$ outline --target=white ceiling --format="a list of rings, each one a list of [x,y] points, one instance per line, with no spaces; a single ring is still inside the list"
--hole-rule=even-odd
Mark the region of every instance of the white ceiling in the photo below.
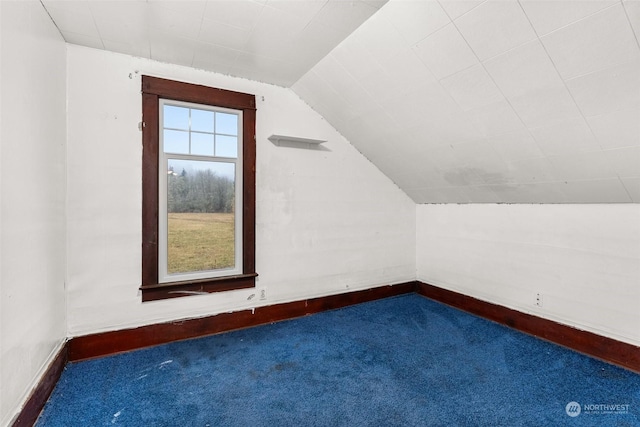
[[[254,79],[292,88],[418,203],[597,203],[640,202],[640,0],[404,0],[378,1],[315,0],[139,1],[42,1],[68,42]]]
[[[43,4],[67,42],[131,55],[233,75],[289,87],[384,4],[385,0],[174,0],[42,0]]]

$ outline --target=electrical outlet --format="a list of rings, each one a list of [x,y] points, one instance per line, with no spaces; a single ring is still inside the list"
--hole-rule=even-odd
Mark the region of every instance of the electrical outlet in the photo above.
[[[266,288],[262,288],[260,291],[260,295],[259,299],[262,300],[266,300],[267,298],[266,292]]]
[[[543,306],[543,297],[541,293],[536,293],[536,306],[541,307]]]

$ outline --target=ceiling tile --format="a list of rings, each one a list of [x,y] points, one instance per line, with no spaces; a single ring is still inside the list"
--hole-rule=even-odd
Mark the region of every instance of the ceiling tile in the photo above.
[[[520,131],[512,132],[489,137],[488,142],[499,155],[507,162],[513,162],[526,159],[542,157],[543,154],[528,130],[522,130]]]
[[[381,105],[390,101],[394,101],[403,96],[408,88],[402,85],[400,81],[387,73],[387,72],[383,70],[379,73],[370,75],[359,80],[359,84],[375,99],[377,103]]]
[[[617,0],[556,0],[552,1],[546,0],[519,0],[522,6],[539,36],[544,35],[603,9],[619,1]]]
[[[94,38],[99,38],[99,34],[95,25],[91,11],[86,3],[82,4],[75,4],[70,2],[56,1],[45,1],[44,3],[50,16],[54,21],[56,25],[61,32],[70,32]]]
[[[503,96],[485,70],[484,67],[478,64],[457,73],[451,76],[441,80],[441,84],[464,111],[472,110],[504,100]]]
[[[608,149],[625,147],[630,146],[640,146],[640,110],[634,109],[630,110],[620,110],[612,113],[586,118],[589,124],[600,145],[604,149]]]
[[[434,75],[440,79],[458,72],[478,63],[478,61],[471,49],[453,24],[449,24],[418,43],[414,48],[415,52],[427,67],[432,71]]]
[[[521,203],[565,203],[566,197],[563,191],[564,186],[564,182],[549,182],[547,183],[524,184],[522,187],[523,192],[528,196]]]
[[[297,63],[302,66],[307,70],[311,68],[320,60],[332,52],[333,47],[341,43],[348,34],[343,30],[328,27],[322,24],[312,21],[303,30],[298,36],[292,39],[288,47],[280,57],[292,63]]]
[[[457,114],[461,112],[460,108],[451,97],[447,91],[440,85],[436,83],[428,83],[414,87],[409,87],[411,94],[399,92],[399,96],[393,97],[394,105],[386,106],[393,109],[396,104],[407,99],[415,100],[415,105],[419,108],[423,115],[425,121],[445,120],[446,117]]]
[[[471,203],[496,203],[505,202],[502,198],[494,192],[491,186],[485,185],[481,185],[477,186],[468,186],[464,187],[464,189],[469,198]]]
[[[577,117],[571,119],[560,121],[548,126],[539,127],[531,130],[532,135],[535,139],[538,146],[546,155],[560,155],[573,153],[581,151],[591,151],[598,150],[600,147],[583,117]]]
[[[105,46],[101,38],[97,37],[93,37],[85,34],[66,31],[62,31],[61,33],[65,41],[68,43],[99,49],[105,49]],[[112,51],[125,53],[121,50],[114,50]]]
[[[501,198],[504,203],[562,203],[566,197],[562,191],[561,183],[553,182],[549,183],[498,185],[491,186],[492,190]]]
[[[636,0],[623,0],[623,5],[625,9],[630,22],[633,28],[636,38],[640,38],[640,2]]]
[[[198,42],[195,47],[193,61],[193,67],[203,69],[215,69],[222,73],[228,73],[233,65],[235,64],[240,52],[235,50],[230,49],[221,46]],[[251,64],[240,64],[248,66]]]
[[[599,150],[598,151],[574,153],[567,155],[547,157],[554,167],[558,176],[566,181],[579,180],[587,180],[602,179],[616,177],[616,175],[603,151]]]
[[[372,98],[331,54],[317,64],[315,68],[315,73],[331,87],[345,102],[351,106],[358,106],[363,104],[367,105],[373,102]]]
[[[469,167],[475,172],[480,179],[482,183],[489,184],[510,184],[518,181],[509,166],[497,155],[493,156],[485,156],[474,159],[469,163]]]
[[[330,54],[355,78],[359,80],[382,73],[382,66],[370,56],[364,46],[354,37],[350,37],[338,45]]]
[[[364,3],[376,8],[379,9],[383,6],[389,1],[387,0],[359,0],[362,1]]]
[[[635,203],[640,203],[640,177],[632,177],[628,178],[620,178],[625,188],[631,199]]]
[[[224,0],[217,0],[215,1],[206,1],[203,17],[210,20],[228,24],[239,28],[243,28],[248,30],[252,29],[258,19],[265,3],[250,1]],[[181,5],[187,5],[200,2],[188,1],[175,1]]]
[[[488,137],[505,133],[523,130],[524,126],[521,120],[515,112],[511,105],[505,100],[479,108],[468,112],[470,118],[480,131],[482,136]]]
[[[425,116],[419,117],[407,131],[412,138],[423,142],[425,145],[433,147],[453,144],[468,141],[479,139],[477,128],[465,116],[455,115],[449,115],[435,117],[431,119],[425,119]]]
[[[448,0],[439,0],[442,7],[444,9],[451,19],[455,19],[464,14],[483,3],[486,0],[458,0],[454,1]]]
[[[567,181],[563,187],[563,191],[565,195],[565,201],[569,203],[624,203],[631,202],[629,195],[621,181],[617,178],[610,179],[577,181]]]
[[[327,3],[327,0],[311,0],[297,1],[275,0],[269,0],[265,3],[269,7],[280,10],[288,14],[295,15],[305,22],[310,22]],[[228,13],[238,13],[236,9],[233,5],[230,5]],[[254,4],[259,7],[260,3]],[[253,10],[249,10],[250,14]],[[210,0],[208,3],[212,3]],[[232,1],[228,3],[234,3]],[[212,2],[216,3],[217,1]]]
[[[456,25],[461,33],[480,59],[485,60],[534,39],[536,35],[517,1],[488,0],[455,20]]]
[[[445,116],[429,121],[419,120],[408,126],[406,132],[412,139],[420,141],[426,146],[433,148],[443,146],[448,146],[455,143],[477,139],[478,135],[477,129],[470,123],[460,119],[456,116]]]
[[[289,86],[416,201],[446,203],[547,203],[639,200],[640,194],[640,51],[630,28],[638,25],[638,2],[617,1],[607,9],[608,0],[568,1],[503,0],[477,1],[443,0],[393,0],[385,5],[385,1],[331,0],[290,1],[286,0],[133,1],[57,2],[42,0],[46,7],[63,9],[58,25],[75,31],[63,31],[64,37],[78,42],[121,52],[287,86]],[[537,37],[539,33],[552,48],[548,50]],[[572,78],[562,79],[556,67]]]
[[[547,125],[554,122],[574,118],[580,116],[580,112],[576,104],[564,85],[559,85],[527,93],[521,96],[510,99],[514,109],[529,129]]]
[[[300,19],[296,16],[271,7],[265,6],[262,11],[260,17],[251,32],[245,44],[243,50],[263,56],[276,58],[284,55],[285,48],[290,45],[292,40],[299,35],[308,23]],[[207,25],[203,24],[203,28],[208,27],[215,26],[215,24]]]
[[[422,167],[418,172],[427,184],[424,186],[431,187],[445,187],[448,185],[440,171],[432,167],[428,167],[429,163],[425,161]]]
[[[97,1],[93,2],[88,2],[96,25],[102,39],[126,43],[138,40],[147,40],[149,24],[151,20],[147,3],[135,1],[113,3],[102,1]]]
[[[428,159],[428,161],[432,166],[441,171],[445,171],[459,167],[459,160],[453,149],[450,145],[446,145],[429,149],[423,152],[424,157]]]
[[[495,184],[488,186],[491,190],[502,203],[520,203],[523,199],[528,198],[528,195],[525,195],[522,190],[522,185],[516,184]]]
[[[640,62],[631,62],[596,72],[567,81],[567,86],[585,116],[593,116],[611,113],[618,110],[640,108]]]
[[[331,0],[307,0],[301,1],[279,0],[192,0],[188,1],[166,0],[113,1],[43,0],[43,4],[69,42],[184,65],[190,64],[191,57],[196,67],[216,72],[231,73],[237,69],[238,76],[281,85],[290,86],[385,4],[387,0],[353,1]],[[194,40],[213,46],[217,45],[223,57],[218,60],[204,55],[198,47],[193,57]],[[244,52],[242,59],[237,65],[228,56],[237,57],[240,51]],[[378,39],[390,39],[388,34],[379,34],[378,29],[372,28]],[[262,68],[252,68],[254,62],[263,64]],[[215,54],[214,49],[208,47],[207,54]],[[398,50],[388,50],[394,55]],[[252,54],[258,57],[251,59]]]
[[[434,1],[392,1],[385,6],[383,12],[390,22],[394,24],[406,42],[407,46],[411,46],[420,41],[429,35],[451,22],[449,18],[438,2]]]
[[[195,40],[176,37],[175,35],[168,35],[151,29],[149,38],[150,42],[150,58],[154,60],[192,67],[194,54],[197,43]]]
[[[511,176],[512,174],[518,183],[535,183],[559,181],[560,177],[558,172],[548,158],[544,157],[516,161],[509,164]]]
[[[215,21],[204,19],[203,18],[197,39],[201,41],[210,44],[214,44],[237,50],[244,50],[250,35],[250,31],[249,30]]]
[[[562,80],[539,40],[534,40],[489,60],[484,63],[485,67],[505,96],[514,97],[550,86],[557,86],[562,84]]]
[[[202,20],[203,22],[202,14],[189,13],[181,10],[175,5],[170,2],[153,2],[149,4],[149,13],[150,15],[149,26],[157,32],[174,35],[191,39],[196,39],[200,31]]]
[[[614,173],[620,177],[633,177],[640,176],[640,147],[627,147],[618,149],[606,150],[604,151],[604,155],[607,159]]]
[[[448,187],[430,187],[425,190],[424,196],[428,201],[424,203],[468,203],[471,201],[464,187],[455,187],[452,186]]]
[[[435,78],[430,71],[418,57],[412,49],[408,49],[399,50],[396,55],[392,57],[390,63],[384,68],[386,72],[393,76],[401,82],[403,87],[409,92],[416,86],[423,85],[428,83],[435,82]]]
[[[365,48],[369,55],[382,67],[386,67],[390,62],[391,58],[395,56],[399,50],[407,49],[408,45],[395,26],[387,19],[385,6],[379,12],[375,14],[362,26],[349,37],[349,42],[352,39]]]
[[[108,51],[120,53],[132,56],[151,59],[151,50],[148,38],[142,40],[132,40],[124,42],[120,41],[103,40],[104,49]]]
[[[205,0],[192,0],[188,1],[180,0],[145,0],[150,6],[155,7],[155,5],[159,5],[163,8],[173,10],[179,13],[195,15],[196,16],[202,17],[205,11],[208,2]],[[216,3],[234,3],[234,0],[216,0]]]
[[[568,79],[640,58],[640,51],[622,5],[620,3],[540,38],[563,78]]]
[[[244,52],[240,52],[235,63],[231,68],[230,74],[236,75],[257,81],[268,82],[283,86],[289,86],[294,82],[301,71],[295,68],[295,64],[290,63],[276,58],[264,57],[257,55]]]
[[[453,186],[459,186],[480,185],[485,183],[476,173],[475,169],[471,167],[460,167],[456,169],[447,170],[442,173],[442,175],[447,184]]]
[[[423,101],[419,98],[415,98],[410,101],[408,100],[398,100],[385,106],[385,109],[394,122],[398,124],[401,128],[406,129],[405,133],[405,137],[414,140],[418,140],[433,139],[433,134],[424,131],[424,127],[420,125],[424,124],[424,116],[421,111],[420,104]],[[412,132],[412,130],[419,124],[421,129],[420,133]],[[409,141],[404,140],[405,145],[409,142]]]
[[[330,0],[313,16],[313,20],[324,25],[340,29],[345,29],[351,32],[357,28],[370,17],[375,14],[378,10],[374,5],[359,1]]]
[[[486,141],[476,141],[467,143],[457,144],[452,146],[457,158],[460,159],[460,164],[465,166],[461,168],[452,168],[452,172],[459,175],[464,172],[469,175],[473,174],[476,180],[469,180],[468,185],[481,184],[492,184],[513,182],[514,180],[510,173],[508,166]]]

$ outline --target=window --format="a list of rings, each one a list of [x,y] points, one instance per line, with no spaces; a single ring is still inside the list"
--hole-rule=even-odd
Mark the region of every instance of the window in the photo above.
[[[142,300],[146,301],[251,287],[255,286],[255,148],[255,99],[253,95],[151,77],[142,76],[143,106],[143,185]]]

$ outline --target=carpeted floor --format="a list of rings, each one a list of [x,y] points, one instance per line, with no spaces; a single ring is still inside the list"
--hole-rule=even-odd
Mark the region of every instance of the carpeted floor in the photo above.
[[[412,294],[377,301],[261,327],[165,345],[111,357],[68,365],[36,426],[280,426],[640,426],[640,375],[618,368]]]

